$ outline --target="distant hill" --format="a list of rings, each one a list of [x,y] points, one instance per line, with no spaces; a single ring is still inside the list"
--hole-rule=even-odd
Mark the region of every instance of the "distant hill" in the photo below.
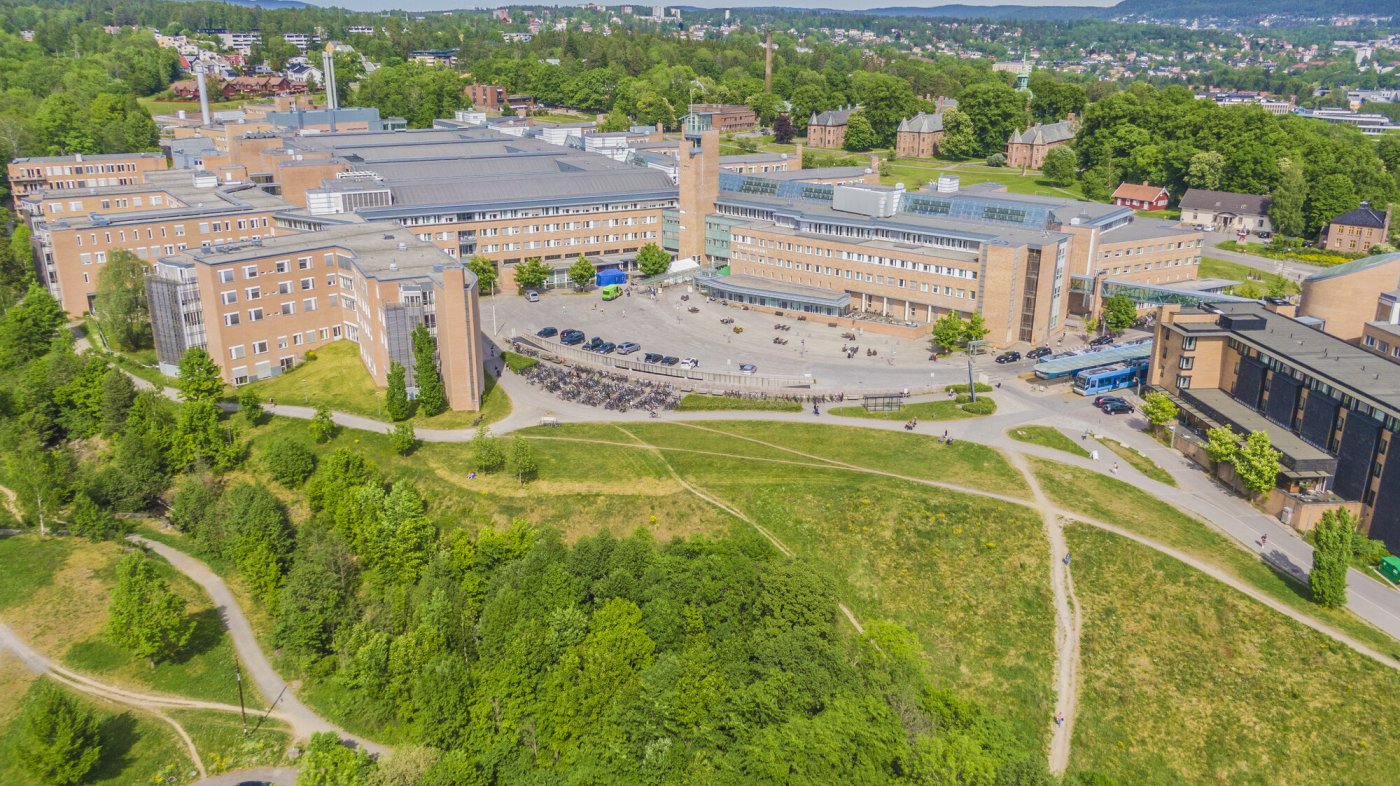
[[[228,4],[272,10],[300,9],[313,6],[309,3],[299,0],[221,0]],[[183,2],[200,2],[209,0],[179,0]]]
[[[928,7],[885,7],[869,9],[864,13],[888,16],[920,16],[964,19],[968,18],[1042,20],[1068,20],[1104,17],[1112,9],[1088,6],[1031,6],[1009,5],[976,6],[972,5],[940,5]]]
[[[1160,19],[1173,19],[1203,17],[1246,19],[1270,14],[1321,17],[1336,15],[1372,15],[1391,16],[1400,15],[1400,8],[1394,0],[1270,0],[1264,3],[1257,0],[1124,0],[1107,11],[1109,16],[1145,16]]]

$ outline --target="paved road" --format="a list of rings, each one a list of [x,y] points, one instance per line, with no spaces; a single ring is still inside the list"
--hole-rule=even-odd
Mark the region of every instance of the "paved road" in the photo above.
[[[276,784],[278,786],[295,786],[298,768],[256,768],[233,771],[206,778],[195,782],[192,786],[235,786],[247,782]]]
[[[1212,232],[1206,235],[1206,249],[1203,255],[1218,258],[1245,265],[1265,273],[1280,274],[1294,281],[1300,281],[1324,268],[1299,262],[1275,260],[1270,258],[1223,249],[1217,246],[1221,242],[1237,240],[1237,235],[1233,233]]]
[[[301,702],[273,667],[260,646],[244,613],[225,583],[201,561],[167,545],[132,534],[128,539],[144,546],[165,559],[173,566],[201,586],[212,599],[223,620],[242,663],[253,684],[269,706],[276,702],[275,711],[291,726],[295,736],[304,739],[317,732],[332,731],[373,753],[381,754],[387,752],[387,747],[351,735],[325,720]]]

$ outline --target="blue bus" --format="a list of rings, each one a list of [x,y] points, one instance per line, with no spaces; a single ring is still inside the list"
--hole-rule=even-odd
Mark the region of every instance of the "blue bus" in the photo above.
[[[1148,360],[1144,360],[1098,367],[1082,371],[1075,375],[1073,382],[1073,390],[1080,395],[1091,396],[1120,389],[1133,387],[1146,377],[1148,370]]]

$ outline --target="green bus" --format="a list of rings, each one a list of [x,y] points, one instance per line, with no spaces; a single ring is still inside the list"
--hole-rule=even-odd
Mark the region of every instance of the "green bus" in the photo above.
[[[612,284],[601,287],[600,292],[603,301],[610,301],[621,297],[623,293],[621,285]]]

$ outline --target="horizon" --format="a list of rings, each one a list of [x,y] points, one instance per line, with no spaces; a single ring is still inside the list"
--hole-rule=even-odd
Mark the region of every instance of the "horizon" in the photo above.
[[[1003,2],[999,0],[965,0],[961,2],[942,2],[927,4],[907,4],[874,0],[827,0],[818,7],[805,9],[762,0],[747,2],[741,1],[732,3],[691,2],[681,3],[665,3],[667,7],[697,7],[711,10],[753,8],[790,8],[797,10],[863,11],[877,8],[902,7],[931,9],[953,5],[975,6],[1072,7],[1090,7],[1105,8],[1115,6],[1120,0],[1023,0],[1019,2]],[[459,0],[416,0],[411,4],[387,6],[380,0],[331,0],[327,2],[304,1],[310,5],[322,7],[340,7],[355,11],[403,11],[408,12],[423,11],[486,10],[503,7],[515,7],[506,3],[481,5],[465,4]],[[528,5],[581,6],[583,2],[551,2],[543,0]],[[631,5],[648,8],[658,4],[645,0]],[[604,5],[621,5],[614,2],[605,2]]]

